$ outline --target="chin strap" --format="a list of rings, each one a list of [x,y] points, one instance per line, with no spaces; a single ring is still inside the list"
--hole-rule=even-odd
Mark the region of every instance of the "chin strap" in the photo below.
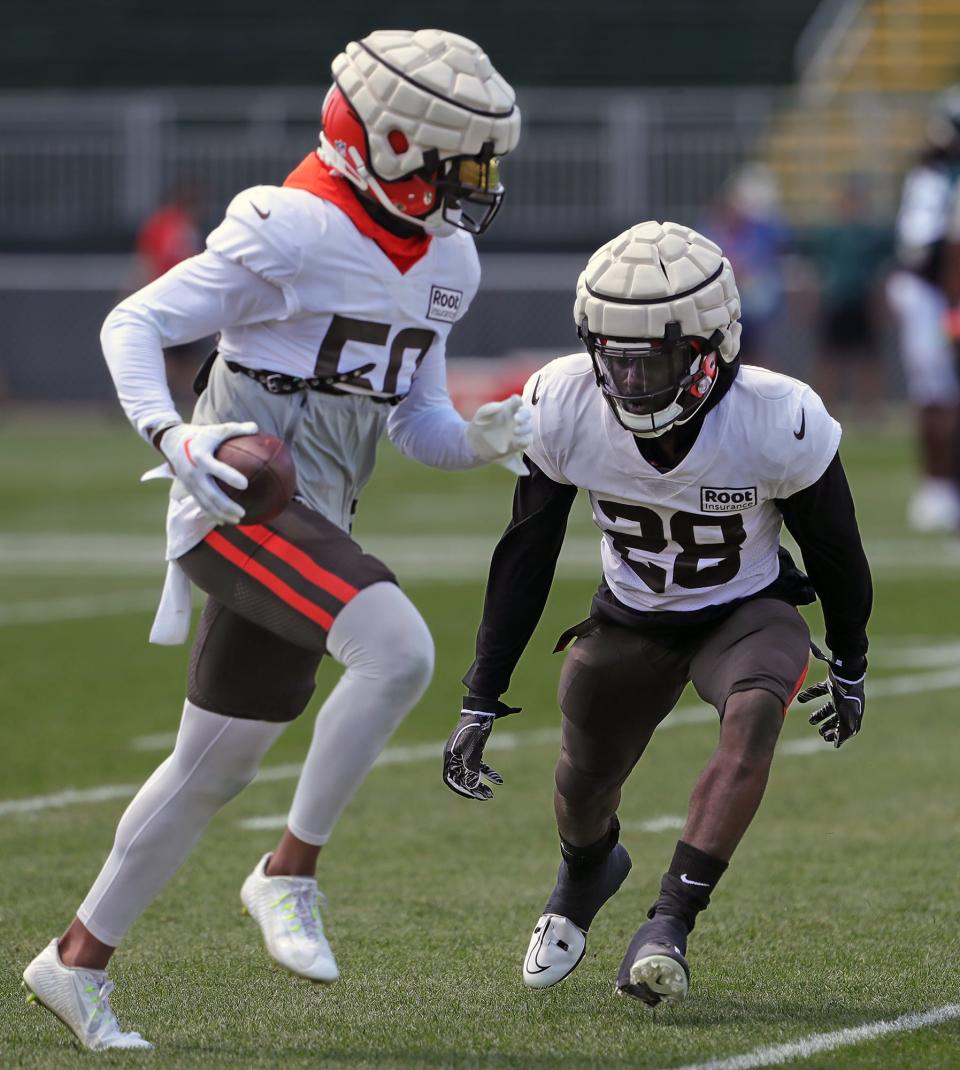
[[[356,146],[349,146],[346,157],[337,150],[321,131],[319,155],[323,161],[338,171],[362,191],[370,193],[390,215],[436,236],[445,236],[454,232],[456,227],[442,218],[443,197],[438,195],[436,208],[425,218],[409,215],[397,209],[378,180],[370,171]],[[439,217],[434,221],[431,217],[439,215]]]

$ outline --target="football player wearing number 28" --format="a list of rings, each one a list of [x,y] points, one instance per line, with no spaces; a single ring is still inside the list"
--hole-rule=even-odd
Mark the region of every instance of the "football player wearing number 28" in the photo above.
[[[352,515],[384,431],[406,456],[443,469],[467,469],[493,460],[523,470],[519,454],[530,444],[530,416],[519,396],[482,406],[469,423],[454,410],[446,389],[445,339],[476,293],[480,269],[472,235],[485,231],[502,203],[498,158],[515,147],[521,125],[513,91],[476,44],[447,31],[388,31],[353,42],[332,63],[334,82],[323,105],[321,143],[280,186],[258,186],[238,194],[202,252],[120,304],[103,325],[102,345],[124,409],[139,433],[159,449],[174,480],[168,517],[168,576],[151,639],[182,643],[190,627],[190,581],[209,595],[192,651],[187,697],[174,750],[139,791],[120,821],[113,849],[71,926],[25,969],[25,985],[91,1048],[150,1046],[138,1034],[121,1031],[110,1008],[106,962],[129,928],[182,863],[215,812],[254,778],[264,753],[311,699],[317,665],[326,652],[345,670],[320,710],[284,832],[275,851],[261,859],[242,886],[242,902],[261,928],[268,953],[282,966],[311,980],[333,982],[339,971],[322,929],[315,872],[317,857],[343,810],[401,719],[420,698],[431,676],[434,647],[426,625],[385,564],[364,553],[349,535]],[[213,480],[243,489],[245,477],[214,458],[220,442],[259,430],[284,439],[294,455],[298,482],[296,499],[270,523],[244,525],[242,510]],[[219,332],[221,342],[189,424],[173,407],[163,370],[162,348]]]
[[[687,938],[760,804],[783,716],[806,676],[809,648],[827,663],[827,679],[801,692],[800,701],[830,696],[809,720],[837,748],[860,729],[863,711],[871,580],[839,454],[840,428],[811,389],[795,379],[738,363],[740,304],[732,268],[715,244],[684,226],[646,221],[597,250],[578,281],[574,317],[587,353],[559,358],[531,377],[524,395],[533,408],[533,440],[514,496],[513,517],[493,555],[474,663],[464,679],[470,691],[444,753],[444,782],[468,799],[487,800],[503,778],[483,762],[483,747],[497,718],[518,711],[500,700],[544,607],[577,488],[588,490],[595,522],[601,530],[602,580],[588,619],[562,635],[557,650],[570,644],[558,686],[563,732],[554,792],[561,856],[557,882],[534,929],[523,965],[524,983],[542,989],[562,980],[580,963],[594,916],[625,880],[631,867],[616,817],[623,784],[689,681],[720,716],[719,744],[694,788],[684,829],[657,898],[622,959],[615,990],[651,1005],[685,998],[688,988]],[[813,645],[796,606],[811,601],[821,598],[830,658]],[[778,541],[783,522],[799,544],[808,576],[800,572]]]

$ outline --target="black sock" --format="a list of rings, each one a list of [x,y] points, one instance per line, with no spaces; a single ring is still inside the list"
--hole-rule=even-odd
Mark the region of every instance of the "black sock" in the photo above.
[[[657,914],[673,915],[686,925],[688,933],[693,930],[697,914],[708,906],[711,892],[728,866],[728,862],[706,853],[680,840],[677,844],[669,870],[662,878],[660,895],[648,912],[648,917],[652,918]]]
[[[578,847],[568,843],[560,837],[560,844],[561,854],[571,874],[576,876],[593,868],[603,862],[619,841],[620,825],[617,815],[611,817],[607,833],[592,844],[582,847]]]

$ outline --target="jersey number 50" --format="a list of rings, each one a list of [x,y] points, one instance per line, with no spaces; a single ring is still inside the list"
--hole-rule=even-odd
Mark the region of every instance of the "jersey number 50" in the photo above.
[[[736,576],[741,566],[740,549],[747,535],[740,514],[709,516],[676,511],[670,518],[670,538],[682,548],[674,561],[672,582],[688,590],[722,585]],[[618,554],[652,592],[663,593],[667,583],[668,571],[659,565],[632,559],[629,555],[630,548],[660,555],[668,545],[661,517],[651,509],[642,506],[597,499],[597,506],[612,523],[622,518],[635,524],[641,529],[638,535],[604,528]],[[702,543],[696,541],[697,528],[718,528],[722,541]],[[704,560],[715,562],[700,567]]]
[[[319,378],[333,377],[337,375],[342,352],[347,342],[362,343],[377,347],[385,347],[392,325],[361,320],[335,314],[321,343],[315,366],[314,375]],[[417,352],[414,368],[418,368],[436,337],[436,332],[428,329],[410,327],[399,331],[393,340],[390,350],[381,390],[385,394],[392,395],[396,391],[400,371],[405,354],[409,349]],[[366,377],[352,380],[353,385],[373,390],[374,386]]]

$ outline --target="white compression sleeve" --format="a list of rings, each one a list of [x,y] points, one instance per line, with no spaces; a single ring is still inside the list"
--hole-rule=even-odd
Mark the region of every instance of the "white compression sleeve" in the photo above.
[[[204,711],[187,701],[173,753],[154,772],[133,799],[118,824],[113,849],[76,915],[96,939],[114,948],[187,857],[216,811],[252,780],[265,753],[287,724],[231,718]]]
[[[208,251],[183,262],[118,305],[106,318],[100,336],[103,352],[124,411],[138,432],[148,440],[151,430],[179,420],[167,383],[162,348],[182,344],[210,335],[225,327],[282,318],[287,314],[282,291],[240,265]]]
[[[480,466],[485,463],[472,449],[466,439],[467,422],[454,408],[447,389],[444,349],[438,344],[433,346],[415,373],[409,393],[390,413],[387,428],[390,439],[403,454],[426,465],[446,469],[466,469]]]
[[[422,696],[433,673],[433,642],[422,616],[397,586],[384,581],[364,589],[340,611],[330,630],[327,645],[330,655],[345,666],[345,672],[319,711],[309,752],[300,776],[288,821],[289,830],[302,841],[318,846],[325,843],[342,811],[349,802],[400,721]]]

